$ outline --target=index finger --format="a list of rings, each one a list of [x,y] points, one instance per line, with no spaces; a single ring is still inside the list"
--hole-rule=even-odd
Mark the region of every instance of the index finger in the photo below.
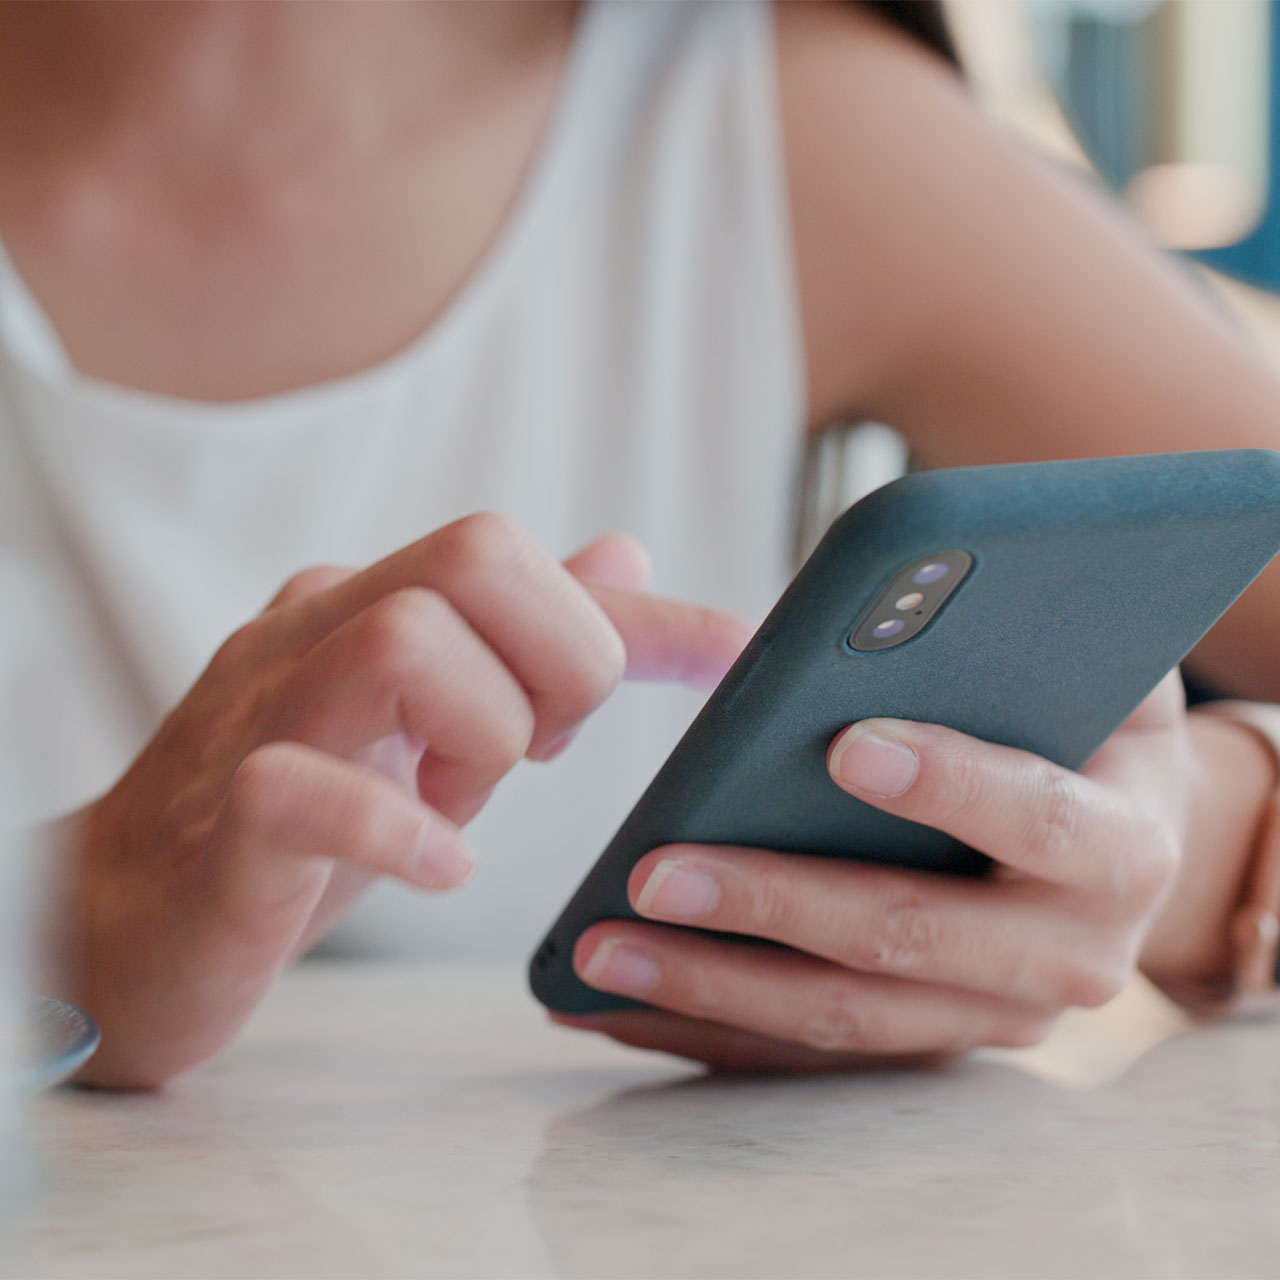
[[[619,551],[614,538],[600,539],[561,566],[523,530],[501,517],[485,514],[456,522],[397,552],[365,570],[290,606],[290,629],[307,649],[387,594],[409,587],[428,587],[447,597],[513,670],[532,693],[549,673],[545,665],[524,679],[520,670],[537,666],[544,656],[537,632],[522,631],[519,645],[502,642],[501,633],[510,630],[524,604],[537,604],[536,616],[553,619],[579,635],[607,620],[624,643],[628,679],[673,680],[707,692],[723,677],[754,631],[751,624],[725,611],[669,600],[631,587],[645,576],[639,563],[618,570]],[[591,574],[591,563],[607,553],[607,573]],[[630,550],[630,560],[644,556],[637,546]]]
[[[458,520],[351,577],[278,612],[276,622],[305,653],[369,609],[400,592],[425,589],[445,599],[521,684],[535,710],[536,726],[529,754],[536,757],[604,701],[622,674],[625,658],[621,638],[590,593],[523,528],[502,516],[484,513]]]
[[[621,636],[626,652],[626,678],[643,681],[674,681],[708,692],[718,684],[747,643],[754,629],[748,622],[728,612],[642,593],[601,586],[590,586],[589,591]]]

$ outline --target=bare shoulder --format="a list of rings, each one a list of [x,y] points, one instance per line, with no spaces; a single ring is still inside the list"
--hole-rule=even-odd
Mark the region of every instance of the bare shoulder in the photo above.
[[[777,4],[779,85],[797,270],[808,363],[811,420],[815,425],[838,412],[871,411],[881,385],[896,374],[897,353],[917,340],[926,317],[917,310],[923,291],[939,283],[924,276],[936,255],[918,251],[935,240],[945,211],[937,202],[974,190],[985,152],[1005,145],[978,112],[958,73],[938,56],[858,4],[801,0]]]

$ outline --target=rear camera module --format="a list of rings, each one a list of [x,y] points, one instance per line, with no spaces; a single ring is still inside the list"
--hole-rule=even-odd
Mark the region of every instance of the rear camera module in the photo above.
[[[911,641],[930,626],[955,593],[962,588],[975,562],[969,551],[948,548],[908,562],[898,570],[845,636],[844,643],[847,649],[862,653],[873,653],[894,648]]]

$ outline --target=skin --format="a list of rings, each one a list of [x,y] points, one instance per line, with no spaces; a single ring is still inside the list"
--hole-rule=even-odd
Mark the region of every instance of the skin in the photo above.
[[[209,1057],[232,1038],[282,966],[320,937],[375,875],[391,876],[419,889],[441,891],[465,884],[476,864],[460,830],[519,759],[550,760],[624,675],[676,679],[713,688],[747,637],[743,624],[729,615],[658,599],[640,591],[649,573],[643,552],[624,536],[605,537],[560,566],[515,524],[495,514],[458,520],[361,573],[332,568],[311,569],[291,581],[261,616],[234,633],[115,789],[79,817],[62,928],[76,942],[65,979],[101,1022],[104,1043],[86,1080],[115,1087],[153,1085]]]
[[[209,401],[255,397],[356,371],[401,348],[442,312],[504,224],[553,110],[576,11],[550,1],[536,6],[0,5],[0,236],[81,370],[109,380]],[[547,758],[623,673],[714,683],[746,636],[744,623],[647,595],[644,555],[627,540],[608,538],[561,566],[500,516],[454,525],[365,570],[309,570],[232,638],[116,787],[69,822],[65,901],[49,940],[61,984],[104,1023],[104,1046],[84,1078],[105,1085],[153,1085],[214,1054],[229,1041],[281,966],[315,940],[374,874],[441,891],[465,880],[472,860],[459,831],[519,757]],[[604,989],[642,991],[656,1009],[588,1022],[618,1039],[736,1069],[794,1070],[934,1059],[980,1043],[1030,1043],[1067,1007],[1103,1001],[1139,966],[1170,977],[1217,977],[1225,963],[1225,927],[1273,768],[1251,733],[1187,714],[1171,677],[1079,775],[931,726],[869,721],[832,744],[833,786],[962,836],[1001,864],[995,880],[977,886],[748,850],[657,849],[635,869],[631,901],[653,923],[601,925],[580,940],[577,971]],[[849,6],[789,5],[779,9],[780,90],[812,426],[840,412],[892,420],[931,465],[1275,442],[1280,388],[1256,353],[1099,197],[1026,154],[983,121],[950,71],[926,53]],[[1266,574],[1196,652],[1198,668],[1238,694],[1277,697],[1280,580]],[[773,939],[788,949],[751,949],[678,931],[681,920]],[[676,892],[690,872],[703,897],[697,911]]]
[[[172,4],[89,3],[0,5],[0,162],[0,229],[10,256],[50,317],[77,370],[108,380],[193,399],[224,401],[261,396],[358,372],[404,348],[441,314],[495,240],[520,193],[557,100],[576,14],[572,4]]]

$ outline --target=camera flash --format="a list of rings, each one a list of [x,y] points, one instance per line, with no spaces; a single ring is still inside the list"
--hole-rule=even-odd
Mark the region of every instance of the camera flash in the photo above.
[[[917,607],[924,601],[924,595],[920,592],[910,592],[897,599],[894,607],[900,611],[908,611]]]

